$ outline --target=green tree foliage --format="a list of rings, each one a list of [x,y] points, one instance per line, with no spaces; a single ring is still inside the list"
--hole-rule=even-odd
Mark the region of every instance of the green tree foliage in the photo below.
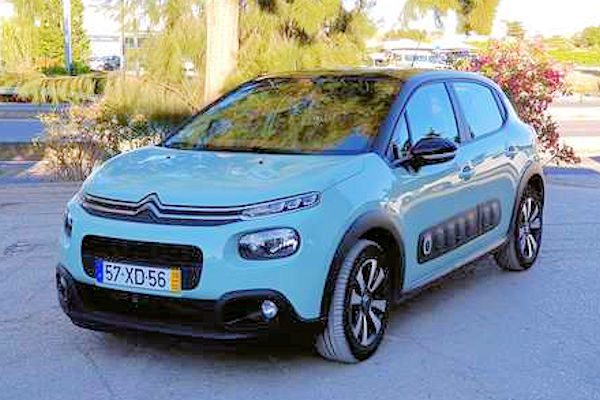
[[[146,55],[142,62],[147,71],[158,79],[166,80],[170,83],[184,82],[190,79],[184,71],[184,63],[191,62],[196,73],[203,71],[206,45],[206,31],[204,17],[201,11],[202,0],[171,0],[164,2],[148,2],[146,11],[153,25],[160,24],[165,27],[160,31],[149,35],[142,49],[142,53]]]
[[[426,31],[422,30],[414,29],[397,29],[399,30],[394,30],[386,32],[384,38],[388,40],[405,39],[410,39],[419,42],[428,42],[432,40],[428,35]]]
[[[458,16],[460,25],[460,31],[468,34],[475,33],[485,35],[490,34],[499,0],[408,0],[405,5],[403,13],[404,22],[419,17],[432,10],[439,16],[446,15],[450,10],[455,11]]]
[[[35,64],[37,53],[37,47],[38,31],[36,27],[36,11],[42,4],[42,0],[13,0],[12,2],[15,12],[13,17],[3,22],[2,39],[2,59],[5,69],[13,71],[20,69],[32,69]]]
[[[593,48],[600,48],[600,26],[593,27],[588,27],[574,37],[575,41],[582,47]]]
[[[241,81],[263,73],[358,65],[364,60],[364,39],[374,32],[374,28],[360,6],[351,11],[347,11],[342,8],[341,0],[258,0],[246,2],[241,11],[240,46],[237,71],[231,83]]]
[[[36,10],[36,18],[39,18],[38,41],[38,56],[43,68],[49,68],[63,65],[64,59],[64,37],[63,30],[62,5],[61,0],[47,0],[42,2],[40,9]]]
[[[71,13],[72,19],[71,23],[72,31],[72,45],[73,59],[75,63],[85,64],[91,54],[90,45],[90,41],[84,28],[84,7],[83,0],[71,0]]]
[[[363,11],[366,4],[361,3],[352,11],[344,11],[339,0],[247,0],[240,9],[240,48],[236,73],[230,78],[230,86],[263,73],[344,66],[361,64],[365,52],[364,41],[375,30]],[[143,31],[144,44],[138,52],[128,51],[128,57],[138,59],[145,72],[142,78],[146,83],[161,88],[170,95],[181,96],[180,104],[185,104],[190,113],[202,106],[202,91],[206,49],[206,23],[202,0],[107,0],[103,4],[113,16],[126,23],[126,31],[131,32],[141,24],[137,19],[141,15],[153,26],[160,26],[161,30]],[[196,69],[193,77],[182,68],[185,62],[191,62]],[[126,13],[123,19],[121,9]]]
[[[63,8],[61,0],[12,0],[15,12],[14,16],[3,24],[2,56],[5,68],[11,70],[64,68]],[[81,67],[89,56],[89,42],[83,27],[83,0],[72,0],[72,45],[74,62]]]

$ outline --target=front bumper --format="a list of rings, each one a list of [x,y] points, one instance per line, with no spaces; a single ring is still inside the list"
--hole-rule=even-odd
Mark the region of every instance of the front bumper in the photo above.
[[[347,212],[334,197],[328,202],[323,201],[318,207],[273,217],[242,221],[216,227],[210,226],[187,226],[133,222],[101,217],[89,214],[75,200],[67,205],[72,221],[70,235],[62,233],[60,262],[76,281],[87,285],[102,286],[96,282],[91,271],[86,240],[94,237],[123,242],[155,243],[167,250],[159,253],[166,258],[153,264],[146,260],[140,263],[138,259],[145,255],[154,253],[129,254],[121,261],[126,262],[168,267],[174,264],[169,262],[169,248],[196,248],[201,251],[201,277],[196,276],[189,286],[184,283],[189,274],[183,269],[184,291],[180,294],[164,294],[169,297],[182,297],[190,299],[218,301],[229,293],[261,289],[267,289],[281,294],[288,300],[295,313],[303,320],[316,320],[323,316],[322,303],[323,293],[330,265],[338,245],[345,232]],[[248,260],[241,257],[237,244],[241,235],[262,230],[283,227],[295,229],[301,236],[301,244],[298,252],[286,258],[267,260]],[[113,251],[117,247],[105,245],[92,247],[96,250]],[[140,294],[153,295],[152,291],[136,289]],[[101,258],[111,258],[106,255],[97,255]],[[324,192],[323,196],[336,196]],[[191,264],[187,266],[200,270]]]
[[[70,318],[74,324],[84,328],[105,331],[145,331],[208,339],[231,340],[248,339],[283,333],[313,333],[322,328],[321,320],[304,321],[294,311],[289,302],[282,294],[272,290],[253,290],[233,292],[228,293],[217,300],[201,300],[167,297],[128,292],[104,288],[76,281],[73,277],[60,263],[56,271],[56,280],[59,301],[62,309]],[[279,311],[274,319],[267,320],[260,312],[260,305],[265,300],[272,300],[277,306]]]

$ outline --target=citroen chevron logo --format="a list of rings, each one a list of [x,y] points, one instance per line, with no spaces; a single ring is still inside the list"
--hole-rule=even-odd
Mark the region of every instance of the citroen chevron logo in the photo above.
[[[147,196],[137,203],[137,207],[133,210],[136,215],[142,212],[146,211],[150,212],[156,216],[160,216],[163,206],[157,194],[153,193]]]

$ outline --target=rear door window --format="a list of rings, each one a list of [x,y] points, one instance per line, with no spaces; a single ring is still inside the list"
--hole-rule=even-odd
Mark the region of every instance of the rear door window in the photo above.
[[[455,82],[453,85],[458,101],[471,133],[474,138],[493,132],[499,129],[503,123],[503,119],[495,97],[490,88],[476,83],[468,82]]]

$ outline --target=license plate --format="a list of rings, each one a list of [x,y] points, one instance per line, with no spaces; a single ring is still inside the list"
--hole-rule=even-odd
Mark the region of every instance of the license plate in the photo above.
[[[160,291],[177,292],[181,291],[181,270],[178,268],[168,268],[145,266],[134,265],[108,261],[104,260],[97,260],[95,264],[95,277],[97,282],[111,286],[116,286],[132,288],[142,288]]]

